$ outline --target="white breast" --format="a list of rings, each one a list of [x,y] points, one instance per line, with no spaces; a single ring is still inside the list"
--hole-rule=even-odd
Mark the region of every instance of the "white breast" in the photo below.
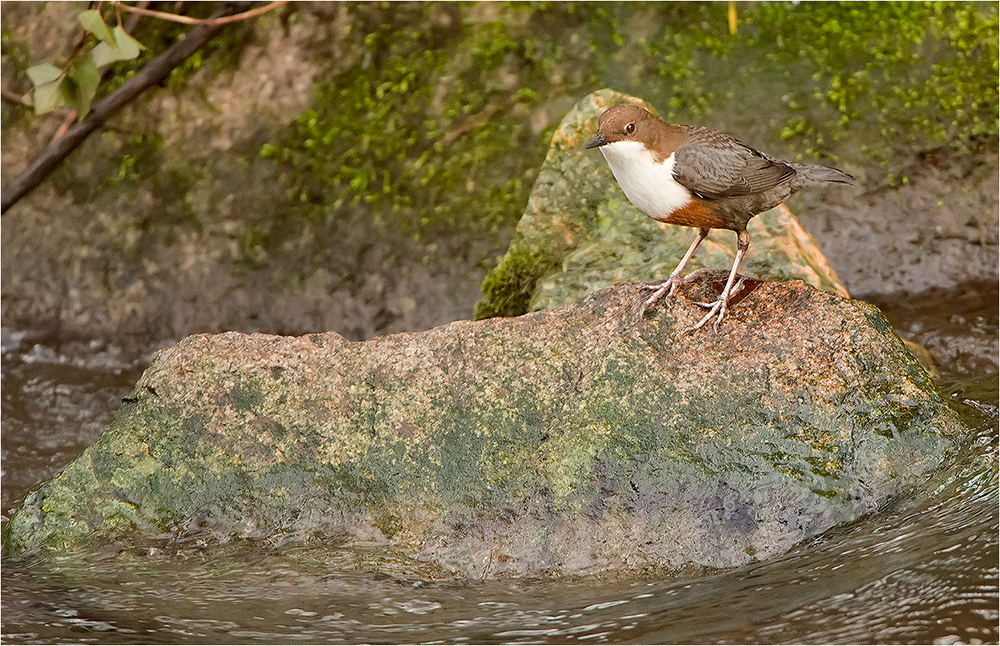
[[[675,159],[673,153],[662,163],[656,163],[652,155],[641,142],[620,141],[605,145],[600,148],[621,188],[631,203],[651,218],[658,219],[664,218],[689,202],[692,195],[686,188],[675,181],[672,175]]]

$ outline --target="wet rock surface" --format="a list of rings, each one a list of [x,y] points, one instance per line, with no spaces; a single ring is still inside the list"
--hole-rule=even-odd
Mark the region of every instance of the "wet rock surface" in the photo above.
[[[944,150],[933,155],[925,153],[900,162],[909,179],[908,184],[897,189],[882,187],[864,191],[858,196],[801,193],[795,198],[802,223],[815,236],[850,293],[883,301],[885,294],[939,292],[962,288],[966,282],[997,283],[998,229],[996,225],[1000,211],[999,177],[995,150],[970,159],[951,159]]]
[[[384,551],[391,561],[471,577],[734,566],[780,554],[798,541],[868,513],[922,480],[943,461],[964,428],[876,308],[812,288],[799,281],[762,284],[730,312],[719,333],[682,334],[702,313],[693,302],[710,297],[719,275],[705,271],[691,278],[672,303],[638,318],[641,291],[634,285],[613,286],[566,307],[513,318],[454,323],[422,333],[404,333],[357,343],[331,333],[292,337],[232,334],[194,336],[157,355],[100,439],[53,480],[32,492],[7,527],[6,546],[12,552],[104,542],[122,546],[188,540],[224,543],[237,539],[302,540]]]

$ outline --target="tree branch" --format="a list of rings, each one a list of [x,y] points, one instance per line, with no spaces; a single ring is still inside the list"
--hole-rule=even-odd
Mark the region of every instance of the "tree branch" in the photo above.
[[[114,0],[112,4],[120,9],[137,14],[190,25],[221,25],[248,19],[267,12],[282,5],[287,4],[288,0],[279,0],[246,12],[223,17],[204,19],[200,19],[138,7],[127,5],[118,0]]]
[[[5,213],[9,208],[32,190],[64,159],[84,141],[96,128],[147,89],[161,81],[176,67],[212,38],[222,28],[223,24],[205,24],[194,28],[183,38],[147,64],[134,76],[105,98],[94,104],[86,117],[68,130],[63,137],[49,145],[41,155],[15,180],[3,189],[0,213]],[[229,14],[234,10],[232,4],[227,4],[222,14]]]
[[[21,106],[31,108],[30,104],[25,102],[22,96],[10,90],[4,88],[0,90],[0,94],[3,100],[21,105]]]

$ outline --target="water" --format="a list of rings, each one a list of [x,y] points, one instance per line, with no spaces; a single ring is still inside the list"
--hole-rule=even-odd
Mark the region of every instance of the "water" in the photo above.
[[[998,515],[997,286],[968,285],[954,291],[880,302],[895,325],[944,358],[939,384],[975,432],[950,465],[918,490],[871,516],[803,543],[781,558],[728,571],[668,579],[616,578],[469,582],[371,574],[344,569],[345,556],[333,549],[247,545],[233,551],[192,544],[170,554],[154,552],[95,553],[89,559],[3,559],[2,632],[6,643],[96,642],[101,643],[451,643],[634,642],[643,643],[774,642],[995,643],[1000,639],[998,603]],[[100,345],[61,348],[59,353],[5,333],[3,375],[3,508],[6,517],[31,486],[56,472],[95,439],[140,372],[141,363],[129,362]]]

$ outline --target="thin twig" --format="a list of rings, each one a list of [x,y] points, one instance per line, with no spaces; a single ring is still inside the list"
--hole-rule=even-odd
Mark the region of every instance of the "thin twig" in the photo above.
[[[30,108],[30,104],[25,101],[24,97],[10,90],[4,88],[0,90],[0,95],[2,99],[7,101],[25,106]]]
[[[64,136],[79,115],[78,109],[72,109],[66,116],[54,135],[49,145],[51,146]]]
[[[132,14],[123,28],[127,33],[132,34],[137,26],[141,16],[138,14]],[[152,3],[148,0],[144,0],[137,5],[138,8],[145,9]]]
[[[114,0],[113,4],[118,8],[134,13],[189,25],[221,25],[248,19],[260,15],[280,6],[287,4],[288,0],[276,1],[249,11],[220,18],[199,19],[186,16],[126,5],[119,0]]]

